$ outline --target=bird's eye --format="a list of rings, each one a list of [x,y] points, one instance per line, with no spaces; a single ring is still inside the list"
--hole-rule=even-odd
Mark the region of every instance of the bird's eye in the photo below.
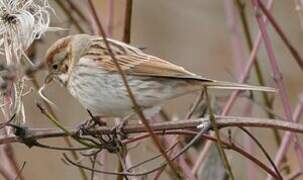
[[[51,67],[55,70],[59,67],[57,66],[59,65],[55,64]]]

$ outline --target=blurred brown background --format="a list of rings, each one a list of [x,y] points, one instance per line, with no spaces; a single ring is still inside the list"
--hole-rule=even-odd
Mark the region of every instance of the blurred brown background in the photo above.
[[[237,77],[230,40],[230,33],[228,29],[222,1],[193,0],[189,1],[178,0],[134,0],[131,40],[131,44],[138,47],[146,47],[146,52],[183,66],[188,70],[207,77],[220,80],[237,81]],[[27,180],[81,179],[77,168],[66,165],[61,160],[61,152],[36,148],[28,149],[25,145],[13,144],[19,163],[26,160],[27,164],[23,172]],[[275,32],[269,28],[276,55],[288,89],[288,95],[293,108],[298,101],[297,96],[299,92],[303,90],[303,74]],[[84,120],[89,118],[87,112],[69,95],[65,89],[54,84],[47,89],[47,94],[57,105],[56,112],[62,123],[68,126],[73,126]],[[300,25],[293,1],[276,1],[273,10],[273,14],[298,50],[302,50],[303,36],[303,31]],[[26,105],[27,125],[33,127],[48,127],[52,126],[44,116],[40,114],[34,103],[33,99],[38,100],[38,94],[34,93],[25,97]],[[164,107],[173,117],[183,118],[193,99],[194,95],[190,95],[168,102],[169,107]],[[114,39],[121,39],[124,19],[124,10],[125,0],[114,0],[115,8]],[[66,32],[55,33],[49,32],[38,45],[39,51],[37,59],[42,60],[47,47]],[[270,66],[263,45],[258,55],[268,87],[273,85]],[[51,0],[51,5],[55,8],[57,15],[53,17],[52,26],[69,28],[68,18],[64,16],[59,7]],[[261,130],[257,137],[261,138],[266,149],[273,153],[275,145],[272,134],[269,130]],[[108,0],[95,0],[99,13],[104,25],[107,25],[108,5]],[[239,161],[239,155],[233,153],[232,164],[235,173],[239,179],[244,178],[243,171],[243,161]],[[250,1],[247,2],[250,25],[255,37],[257,28],[250,5]],[[232,115],[241,115],[241,103],[233,108]],[[275,105],[277,113],[284,115],[280,108],[280,102],[278,98]],[[265,116],[264,113],[255,108],[254,116]],[[254,72],[248,83],[256,84]],[[44,143],[61,143],[61,140],[49,140]],[[227,95],[231,92],[220,91],[215,94]],[[81,3],[85,6],[86,0],[74,0],[74,2]],[[243,46],[247,53],[243,62],[247,61],[248,55],[247,46]],[[41,83],[46,72],[39,73]],[[76,32],[72,26],[72,33]],[[290,155],[290,159],[296,158]]]

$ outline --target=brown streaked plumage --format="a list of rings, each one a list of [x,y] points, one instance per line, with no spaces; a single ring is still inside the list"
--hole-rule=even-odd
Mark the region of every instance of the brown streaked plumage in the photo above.
[[[54,44],[49,48],[46,54],[46,64],[49,66],[51,66],[53,63],[54,54],[55,56],[60,51],[64,49],[68,46],[71,39],[71,36],[67,36],[67,37],[60,39]]]
[[[111,58],[101,37],[82,34],[65,37],[54,43],[47,53],[46,58],[46,63],[51,75],[68,89],[72,95],[80,101],[84,107],[90,110],[95,115],[122,116],[132,110],[132,105],[120,76],[114,63]],[[213,80],[197,75],[186,70],[182,67],[156,57],[147,54],[136,48],[121,42],[109,39],[111,48],[120,66],[127,76],[128,82],[139,104],[143,107],[151,107],[164,101],[175,97],[201,89],[205,86],[213,88],[253,90],[268,91],[274,91],[273,88],[253,86],[247,85]]]

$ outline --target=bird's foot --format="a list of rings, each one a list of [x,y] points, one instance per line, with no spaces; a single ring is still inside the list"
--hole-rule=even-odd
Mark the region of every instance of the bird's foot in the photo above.
[[[122,119],[119,123],[114,126],[111,130],[112,133],[110,134],[119,135],[121,139],[125,139],[127,138],[127,134],[125,133],[123,128],[124,128],[127,123],[127,120],[129,119]]]
[[[91,112],[89,111],[88,111],[91,118],[92,119],[87,120],[83,123],[80,124],[77,129],[78,129],[77,132],[78,135],[81,136],[84,134],[89,134],[88,131],[89,130],[93,128],[102,126],[106,126],[107,124],[106,122],[101,119],[104,117],[100,116],[93,116]]]

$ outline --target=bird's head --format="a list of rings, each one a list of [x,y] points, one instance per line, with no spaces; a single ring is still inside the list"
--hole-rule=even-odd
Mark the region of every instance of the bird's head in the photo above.
[[[51,46],[47,51],[45,58],[45,62],[48,70],[49,71],[48,80],[54,79],[60,82],[61,84],[66,85],[68,81],[69,77],[69,75],[73,67],[79,60],[89,46],[92,36],[83,34],[78,34],[80,35],[74,35],[65,37],[58,40],[54,43]]]

